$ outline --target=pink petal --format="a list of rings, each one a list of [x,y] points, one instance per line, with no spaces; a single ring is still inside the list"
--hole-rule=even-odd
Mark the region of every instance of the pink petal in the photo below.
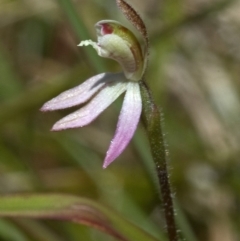
[[[140,91],[139,84],[135,82],[129,82],[127,87],[127,91],[124,100],[122,109],[119,118],[116,131],[113,139],[108,150],[104,161],[103,168],[105,168],[112,162],[121,154],[128,144],[132,138],[135,131],[137,127],[141,113],[142,108],[142,104]]]
[[[87,101],[108,82],[113,81],[124,78],[123,77],[123,75],[118,73],[117,74],[111,73],[103,73],[92,77],[87,80],[83,83],[78,86],[75,87],[62,93],[56,97],[49,101],[45,103],[41,109],[43,111],[51,111],[59,109],[62,109],[78,105],[83,103]]]
[[[67,116],[60,120],[53,126],[52,130],[57,131],[70,128],[75,128],[84,126],[90,123],[114,101],[126,90],[127,86],[127,82],[123,81],[124,82],[115,82],[107,84],[90,102],[80,109]]]

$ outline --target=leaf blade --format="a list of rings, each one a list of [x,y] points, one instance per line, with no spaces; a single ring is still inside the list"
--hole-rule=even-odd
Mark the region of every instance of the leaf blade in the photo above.
[[[23,217],[45,219],[49,219],[66,220],[79,223],[99,229],[101,231],[105,232],[119,240],[126,241],[133,241],[137,240],[150,241],[156,241],[156,239],[126,220],[118,214],[104,206],[97,203],[91,200],[74,196],[57,194],[52,194],[48,195],[19,195],[0,197],[0,217]]]

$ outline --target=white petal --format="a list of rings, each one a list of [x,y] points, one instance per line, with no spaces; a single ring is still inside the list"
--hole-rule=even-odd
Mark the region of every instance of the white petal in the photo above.
[[[95,119],[96,119],[101,112],[102,112],[114,101],[126,90],[127,86],[127,82],[123,81],[121,82],[115,82],[107,84],[87,105],[83,107],[79,110],[65,117],[59,121],[53,126],[52,130],[56,131],[71,128],[75,128],[84,126],[90,123]]]
[[[87,101],[98,91],[107,83],[112,81],[116,81],[119,79],[124,78],[122,73],[104,73],[96,75],[90,78],[80,85],[64,92],[59,95],[51,100],[45,103],[41,109],[43,111],[51,111],[59,109],[62,109],[78,105],[83,103]]]
[[[142,103],[140,91],[139,84],[134,82],[129,82],[127,87],[127,91],[124,100],[122,109],[119,118],[115,135],[111,143],[104,161],[103,167],[105,168],[112,162],[121,154],[128,144],[132,138],[137,127],[140,118],[142,107]]]

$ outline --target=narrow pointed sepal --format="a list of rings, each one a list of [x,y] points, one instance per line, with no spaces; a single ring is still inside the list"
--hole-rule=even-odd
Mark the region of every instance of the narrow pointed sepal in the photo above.
[[[125,1],[123,0],[116,0],[117,5],[122,12],[125,16],[135,27],[141,34],[142,35],[147,46],[148,48],[149,43],[149,39],[146,26],[145,25],[145,24],[140,16],[132,6]]]
[[[81,104],[87,101],[97,92],[108,82],[115,81],[118,76],[123,74],[103,73],[92,77],[87,80],[83,83],[78,86],[75,87],[64,92],[59,95],[51,100],[47,102],[42,106],[41,111],[50,111],[67,108]]]
[[[94,120],[113,102],[126,90],[127,86],[127,82],[123,81],[121,82],[115,82],[107,84],[90,102],[80,109],[74,112],[63,118],[57,122],[56,122],[52,128],[52,131],[58,131],[71,128],[75,128],[84,126],[90,123]]]
[[[119,156],[124,150],[132,138],[137,127],[140,117],[142,109],[142,104],[140,91],[139,84],[134,82],[129,82],[128,85],[122,108],[119,118],[116,131],[113,139],[108,150],[104,161],[103,168],[105,168]]]

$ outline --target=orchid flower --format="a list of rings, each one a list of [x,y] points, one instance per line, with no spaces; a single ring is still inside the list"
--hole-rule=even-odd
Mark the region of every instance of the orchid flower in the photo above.
[[[146,67],[146,51],[142,49],[137,39],[131,31],[116,21],[110,20],[104,20],[99,22],[95,25],[98,39],[97,43],[90,40],[83,41],[77,46],[86,46],[91,45],[97,52],[99,56],[116,60],[121,66],[124,72],[120,73],[105,73],[99,74],[88,79],[80,85],[62,93],[51,100],[45,103],[41,109],[43,111],[50,111],[67,108],[81,104],[86,103],[83,107],[56,122],[52,128],[53,132],[71,128],[81,127],[87,125],[97,118],[103,111],[123,93],[126,91],[122,108],[119,117],[115,134],[111,142],[104,161],[103,168],[105,168],[121,154],[129,143],[133,136],[139,121],[142,109],[142,103],[140,91],[139,82],[142,78]]]

